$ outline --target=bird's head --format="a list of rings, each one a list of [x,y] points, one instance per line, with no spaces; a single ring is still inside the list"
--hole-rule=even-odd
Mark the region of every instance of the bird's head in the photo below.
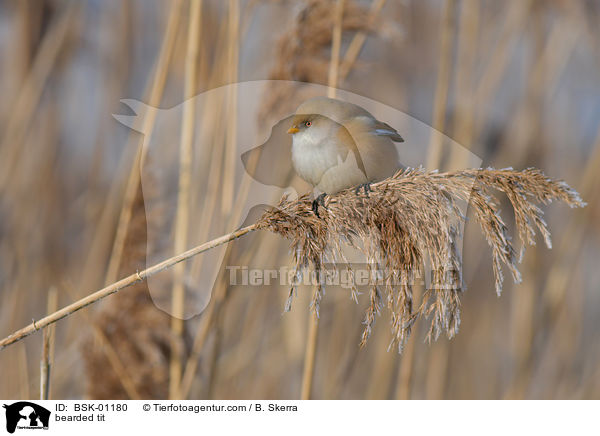
[[[291,126],[286,132],[294,136],[294,140],[313,140],[317,141],[332,134],[332,130],[339,126],[333,121],[322,115],[316,114],[298,114],[291,118]]]
[[[318,119],[316,119],[318,116],[314,114],[301,114],[294,116],[291,120],[291,126],[286,133],[293,134],[303,132],[312,127]]]

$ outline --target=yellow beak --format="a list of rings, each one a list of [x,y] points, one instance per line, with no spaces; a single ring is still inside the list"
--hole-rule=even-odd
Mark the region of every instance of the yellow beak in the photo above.
[[[293,126],[294,127],[289,128],[287,132],[287,133],[292,134],[299,132],[299,129],[297,127]]]

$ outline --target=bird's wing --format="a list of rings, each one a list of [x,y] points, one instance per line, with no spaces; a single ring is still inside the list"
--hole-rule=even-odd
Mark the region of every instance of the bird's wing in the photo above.
[[[389,137],[395,142],[404,142],[404,140],[397,131],[386,123],[381,121],[375,120],[374,131],[376,135]]]
[[[339,123],[346,125],[352,124],[353,122],[360,121],[364,122],[371,127],[376,135],[388,137],[396,142],[404,142],[404,140],[397,131],[386,123],[376,120],[370,113],[360,106],[351,103],[325,97],[315,97],[306,101],[299,106],[297,110],[297,114],[319,114]]]
[[[339,127],[336,134],[338,140],[340,155],[342,156],[342,160],[346,161],[348,152],[352,152],[354,154],[356,162],[358,167],[365,176],[368,177],[364,163],[362,159],[357,145],[352,136],[344,125],[339,124]]]

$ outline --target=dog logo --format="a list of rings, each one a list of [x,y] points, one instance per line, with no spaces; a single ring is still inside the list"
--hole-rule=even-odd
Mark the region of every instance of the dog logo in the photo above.
[[[14,433],[16,429],[48,429],[50,416],[51,412],[45,408],[32,402],[22,401],[8,405],[4,405],[6,417],[6,428],[9,433]]]
[[[252,223],[269,207],[275,207],[284,194],[291,200],[312,190],[311,185],[297,176],[292,165],[292,137],[289,133],[296,108],[306,97],[291,91],[284,107],[263,115],[260,102],[267,96],[278,95],[277,88],[283,84],[308,95],[325,95],[327,89],[321,85],[268,80],[237,83],[209,90],[170,108],[156,108],[137,100],[127,99],[120,100],[128,109],[126,114],[113,114],[115,119],[135,132],[141,152],[140,165],[141,182],[147,225],[147,241],[146,264],[152,265],[174,255],[179,189],[181,156],[185,156],[190,181],[185,210],[189,220],[185,246],[190,248]],[[384,120],[402,133],[405,143],[396,145],[402,167],[417,167],[427,161],[428,149],[422,145],[431,143],[433,138],[443,145],[442,149],[447,155],[458,156],[465,167],[478,167],[482,160],[439,132],[407,114],[372,100],[339,89],[339,99],[364,107],[378,119]],[[229,245],[221,245],[203,253],[182,265],[181,278],[185,294],[184,320],[202,313],[207,305],[219,277],[227,277],[225,254]],[[175,278],[174,269],[168,269],[148,278],[148,288],[156,306],[171,315],[172,297],[171,292]],[[357,147],[350,147],[349,151],[336,156],[338,164],[327,171],[369,173]],[[180,149],[182,142],[182,120],[190,115],[193,119],[189,153],[184,155]],[[358,251],[349,246],[348,262],[364,262]]]

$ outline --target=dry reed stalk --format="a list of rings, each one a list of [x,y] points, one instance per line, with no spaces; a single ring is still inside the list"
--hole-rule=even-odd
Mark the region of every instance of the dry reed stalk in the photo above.
[[[586,237],[586,228],[583,224],[587,218],[592,220],[593,208],[585,210],[581,216],[570,220],[559,244],[559,252],[564,254],[560,259],[556,259],[555,263],[549,270],[549,276],[542,294],[549,309],[551,319],[555,317],[558,310],[565,298],[574,272],[574,267],[565,265],[564,259],[570,259],[572,265],[576,265],[578,255],[582,255],[580,248],[583,244]],[[581,178],[580,184],[582,195],[591,198],[600,183],[600,149],[600,127],[595,139],[592,153]]]
[[[530,24],[535,53],[539,54],[530,67],[522,104],[518,108],[514,115],[514,122],[509,124],[513,129],[514,133],[507,135],[505,142],[507,150],[511,150],[511,158],[518,162],[526,160],[527,156],[543,145],[544,141],[535,141],[535,137],[542,136],[541,130],[543,124],[541,120],[543,110],[547,76],[545,67],[549,52],[548,47],[552,44],[551,51],[560,51],[560,41],[555,40],[561,34],[557,30],[563,27],[563,23],[554,26],[547,38],[546,31],[543,17],[535,13]],[[510,359],[511,363],[511,378],[503,395],[504,399],[520,399],[525,397],[531,375],[531,348],[533,343],[536,320],[536,302],[538,298],[536,282],[530,277],[521,283],[521,291],[511,297],[511,329],[510,333],[511,339]],[[534,270],[538,257],[535,249],[525,262],[525,270]],[[528,144],[534,142],[532,146],[525,148],[515,144]]]
[[[312,385],[314,374],[314,370],[316,355],[316,349],[318,337],[319,322],[319,318],[315,311],[311,311],[308,322],[308,327],[306,349],[304,361],[304,366],[301,389],[301,394],[300,399],[307,400],[311,398]],[[316,290],[314,299],[318,295]]]
[[[196,78],[202,4],[202,0],[193,0],[190,5],[190,10],[186,60],[185,65],[184,104],[181,130],[179,180],[175,229],[174,253],[178,253],[185,250],[188,239],[189,217],[189,205],[191,200],[190,189],[192,174],[192,142],[194,134],[194,124],[195,108],[193,99],[196,89]],[[185,265],[181,263],[175,266],[172,300],[171,327],[173,337],[182,340],[184,329],[184,312],[185,290],[184,283]],[[183,356],[179,353],[171,352],[169,383],[169,399],[179,398]]]
[[[25,400],[30,398],[30,388],[28,366],[28,359],[26,346],[23,342],[19,348],[18,360],[19,374],[19,397]]]
[[[203,312],[201,321],[200,321],[190,354],[186,363],[182,379],[181,398],[187,398],[195,377],[198,362],[205,343],[213,323],[215,312],[221,308],[227,286],[224,282],[219,280],[213,293],[214,295],[205,311]],[[250,178],[249,174],[253,173],[260,157],[260,152],[251,157],[247,164],[247,170],[244,174],[236,195],[233,209],[228,220],[226,226],[230,228],[239,222],[242,217],[243,207],[250,192]],[[209,213],[214,207],[207,207],[202,217],[203,220],[210,220],[213,214]],[[212,202],[216,201],[216,190],[211,196]],[[201,262],[201,257],[195,265],[199,269]],[[218,170],[219,166],[215,164],[212,168]],[[220,180],[217,176],[216,178],[208,178],[211,180]],[[202,234],[206,234],[205,230]],[[227,257],[223,259],[226,261]]]
[[[474,96],[472,85],[475,76],[474,71],[476,66],[479,18],[479,0],[467,0],[461,4],[460,25],[458,31],[456,71],[455,85],[456,95],[460,96],[457,106],[457,112],[453,128],[454,139],[462,145],[471,148],[474,116],[475,116],[473,104]],[[465,165],[451,160],[450,168],[461,168]]]
[[[493,55],[485,67],[480,82],[471,95],[465,99],[465,103],[476,112],[488,107],[508,68],[512,53],[514,52],[523,29],[528,24],[527,19],[532,0],[523,0],[523,1],[511,3],[505,21],[502,34],[499,41],[492,51]],[[463,112],[462,115],[468,118],[457,127],[457,139],[464,146],[470,147],[470,141],[477,138],[484,125],[485,117],[478,117],[474,114],[470,116]],[[463,154],[456,149],[449,158],[449,168],[459,168],[463,166],[461,162]],[[470,32],[475,32],[474,25],[470,24]],[[461,64],[464,60],[461,56],[459,59]],[[491,44],[483,43],[484,48]]]
[[[534,129],[543,129],[540,114],[544,95],[552,95],[564,70],[573,47],[581,32],[562,22],[558,25],[553,26],[550,35],[546,37],[544,24],[538,18],[535,35],[536,43],[535,53],[541,53],[528,76],[528,82],[524,87],[528,91],[523,103],[514,114],[514,120],[506,125],[518,127],[516,134],[506,139],[506,148],[510,150],[510,159],[520,161],[515,155],[523,157],[523,151],[529,148],[518,145],[534,142],[537,152],[542,152],[539,148],[540,141],[535,139],[538,134]],[[535,297],[535,283],[527,281],[522,285],[523,290],[514,296],[514,307],[517,318],[513,324],[515,337],[514,341],[515,347],[514,353],[517,371],[522,373],[513,378],[511,385],[504,394],[505,397],[521,397],[525,388],[524,382],[529,378],[532,335],[535,317],[534,310],[537,306],[533,304]],[[496,79],[493,85],[486,72],[483,76],[487,85],[480,88],[480,92],[488,88],[488,96],[501,80],[498,68],[493,68],[491,76]],[[517,23],[509,23],[510,27],[525,26],[525,15],[512,14]],[[560,281],[564,276],[558,273],[561,268],[549,268],[550,276],[560,276]],[[503,60],[501,71],[507,65],[505,55],[497,58]],[[504,39],[505,51],[507,46],[514,36]],[[459,161],[453,159],[453,165],[460,165]],[[547,283],[559,283],[549,279]],[[558,253],[566,253],[561,248]],[[560,258],[573,258],[567,255]],[[571,234],[569,231],[562,234]]]
[[[201,204],[201,210],[196,236],[197,240],[205,240],[213,223],[213,220],[217,218],[213,212],[219,198],[219,181],[223,178],[222,174],[223,168],[221,164],[224,157],[224,147],[211,147],[209,157],[211,162],[217,162],[208,168],[207,187],[207,191]],[[222,145],[225,137],[225,127],[222,121],[222,116],[215,120],[213,135],[213,142]],[[194,276],[198,276],[202,263],[202,258],[198,258],[192,266],[190,275]],[[216,109],[215,113],[219,113],[223,108],[221,99],[215,103]]]
[[[233,204],[235,177],[235,166],[237,158],[237,86],[228,87],[227,115],[227,119],[225,135],[226,140],[223,172],[225,176],[222,180],[221,205],[221,212],[224,217],[228,217],[231,212]],[[228,17],[227,74],[229,83],[233,84],[237,83],[238,77],[239,49],[239,0],[229,0]]]
[[[108,309],[100,314],[98,323],[92,321],[101,350],[87,344],[83,349],[89,378],[88,391],[91,396],[97,398],[131,398],[154,397],[162,392],[163,380],[156,374],[157,364],[156,359],[162,359],[161,352],[170,352],[170,347],[163,342],[165,317],[158,313],[152,313],[155,309],[145,286],[138,286],[125,298],[119,300],[119,306],[130,311],[130,317],[124,319]],[[141,167],[144,163],[146,150],[143,146],[143,140],[149,140],[148,135],[144,138],[132,137],[132,142],[136,143],[134,160],[129,171],[122,205],[109,259],[108,269],[104,281],[106,285],[114,281],[121,270],[132,270],[144,265],[146,246],[146,222],[143,202],[140,197]],[[149,110],[144,119],[144,128],[151,132],[154,124],[156,114],[155,107],[160,105],[178,28],[180,1],[170,5],[170,12],[160,52],[153,66],[154,73],[147,82],[144,94],[149,98]],[[145,367],[132,376],[125,371],[126,366],[138,367],[146,359],[155,359],[154,365]],[[116,182],[109,196],[109,207],[117,202]],[[134,335],[127,335],[128,323],[139,325]],[[102,223],[106,224],[111,215],[108,210],[103,216]],[[98,332],[97,324],[102,324],[103,332]],[[154,334],[151,329],[163,332]],[[140,383],[140,378],[146,379]]]
[[[56,332],[55,334],[56,329],[54,325],[49,327],[48,333],[49,337],[48,354],[48,361],[50,368],[54,367],[55,356]],[[58,293],[55,287],[52,287],[50,297],[49,295],[47,310],[48,313],[56,311],[58,307]],[[48,385],[47,389],[48,399],[52,399],[52,385],[50,382],[50,375],[48,378]]]
[[[395,399],[400,400],[406,400],[411,399],[411,395],[413,378],[413,372],[416,356],[416,337],[407,338],[399,363],[395,391]],[[421,299],[423,294],[423,287],[421,284],[417,283],[413,291],[413,301],[418,303]],[[418,329],[419,325],[414,328]]]
[[[24,137],[27,132],[47,81],[68,35],[79,7],[77,4],[67,4],[62,12],[50,28],[49,32],[43,39],[32,66],[23,84],[18,97],[15,101],[15,106],[11,108],[8,121],[4,129],[0,146],[0,162],[17,162],[23,150],[22,143]],[[0,174],[0,190],[7,188],[7,181],[11,179],[11,175],[16,166],[10,164]]]
[[[214,129],[215,143],[226,143],[225,147],[211,147],[211,161],[218,162],[225,161],[225,165],[216,164],[210,166],[207,184],[209,188],[200,212],[200,222],[198,229],[197,239],[201,240],[205,239],[215,215],[213,211],[219,197],[218,190],[222,172],[229,168],[229,172],[225,172],[227,182],[233,189],[234,173],[231,169],[235,155],[237,119],[236,121],[237,101],[236,91],[232,89],[229,93],[227,103],[229,118],[225,125],[221,116],[217,117],[214,122],[207,124]],[[211,300],[203,313],[196,332],[191,350],[184,368],[181,386],[181,398],[187,398],[195,376],[199,359],[213,324],[215,312],[221,309],[227,286],[222,282],[218,281]],[[226,68],[229,79],[232,84],[236,82],[237,78],[238,47],[231,47],[238,44],[237,25],[239,21],[238,3],[230,4],[229,13],[228,38],[220,38],[227,41],[226,56],[220,58],[222,64],[214,68],[211,83],[216,86],[221,79],[221,68]],[[221,200],[230,204],[221,208],[227,211],[224,228],[230,228],[238,223],[249,191],[249,175],[245,173],[234,198],[227,197]],[[193,263],[190,276],[198,276],[202,262],[202,257],[197,257]],[[218,114],[222,109],[223,102],[220,98],[213,105],[219,108],[213,113]],[[255,162],[249,162],[249,168],[253,168],[257,164],[258,154]],[[244,18],[248,20],[247,13]]]
[[[223,124],[225,143],[223,159],[223,178],[221,178],[221,213],[223,220],[226,224],[225,228],[231,228],[233,215],[235,191],[235,167],[238,156],[237,151],[237,142],[238,138],[237,127],[238,95],[237,83],[239,71],[240,21],[240,7],[239,0],[229,0],[228,7],[226,60],[225,60],[226,70],[225,74],[229,83],[233,85],[227,88],[226,114],[227,122]],[[215,339],[213,343],[212,356],[209,361],[208,392],[209,397],[213,387],[214,367],[219,352],[221,335],[219,319],[223,318],[221,313],[227,294],[227,284],[221,280],[216,283],[214,294],[215,303],[210,309],[216,313],[208,315],[214,329]]]
[[[397,353],[390,353],[385,351],[389,340],[385,334],[379,334],[377,338],[377,343],[371,345],[377,352],[372,356],[373,362],[373,368],[368,379],[363,399],[370,400],[386,399],[393,398],[397,373],[399,357]],[[341,395],[329,396],[329,398],[340,398]],[[353,350],[358,351],[356,347],[353,347]],[[404,352],[406,354],[406,347]]]
[[[482,75],[481,80],[475,91],[474,102],[474,106],[476,110],[486,107],[492,99],[494,93],[497,89],[503,76],[508,66],[511,56],[515,49],[522,29],[527,25],[527,17],[531,6],[532,0],[522,0],[524,1],[514,2],[509,5],[509,11],[506,18],[504,29],[499,42],[493,51],[494,54],[486,66]],[[482,128],[483,118],[476,120],[473,135],[474,138]]]
[[[473,141],[473,126],[475,113],[474,106],[474,92],[471,86],[474,80],[477,54],[479,15],[480,4],[479,0],[467,0],[460,5],[460,25],[457,30],[457,46],[455,82],[455,95],[459,97],[457,104],[453,128],[453,136],[456,141],[470,149]],[[426,382],[427,399],[443,398],[443,392],[446,384],[449,349],[449,342],[441,341],[431,348],[428,357],[429,361]],[[468,163],[464,160],[468,156],[456,149],[452,149],[445,168],[448,170],[467,167]]]
[[[198,240],[205,240],[214,221],[219,216],[213,212],[220,197],[221,180],[227,179],[223,172],[231,163],[226,164],[222,163],[226,158],[226,149],[235,145],[232,137],[228,135],[228,128],[236,129],[236,125],[230,126],[232,120],[228,119],[229,123],[225,123],[224,114],[227,110],[231,110],[232,95],[231,92],[225,100],[216,94],[209,94],[207,106],[215,108],[202,118],[203,127],[200,131],[208,130],[211,144],[226,144],[229,140],[229,145],[214,147],[206,147],[202,150],[205,155],[198,157],[198,161],[215,163],[207,166],[205,170],[208,174],[206,178],[206,192],[195,191],[193,195],[204,198],[202,202],[198,204],[195,213],[200,216],[193,239]],[[212,72],[206,80],[208,89],[223,85],[223,77],[231,77],[232,62],[229,49],[231,38],[230,26],[221,26],[217,40],[216,54],[225,53],[212,62]],[[203,257],[197,257],[192,263],[189,275],[193,277],[198,277],[201,268]],[[207,55],[203,55],[204,64],[208,64]],[[222,227],[225,232],[229,227],[225,224]],[[202,184],[198,183],[198,189]]]
[[[468,147],[482,127],[483,117],[475,117],[475,111],[490,104],[489,100],[501,82],[518,39],[516,35],[521,34],[528,22],[527,18],[530,4],[526,2],[520,2],[510,9],[506,19],[505,30],[490,62],[486,65],[480,86],[476,90],[473,102],[469,92],[465,96],[463,91],[457,90],[457,94],[461,95],[466,104],[465,111],[459,114],[455,128],[456,139]],[[540,73],[547,71],[553,71],[553,65],[559,66],[564,65],[559,59],[564,58],[565,52],[563,48],[569,45],[571,40],[571,35],[557,37],[556,33],[557,27],[565,28],[561,25],[553,28],[552,43],[548,42],[545,47],[553,47],[549,50],[543,50],[543,47],[537,47],[536,53],[542,53],[536,64],[525,88],[529,91],[525,104],[535,95],[540,95],[541,89],[551,95],[554,86],[547,82],[548,78]],[[520,109],[514,113],[514,121],[506,124],[510,126],[524,125],[521,130],[528,130],[525,135],[507,140],[507,146],[512,150],[510,160],[517,162],[514,153],[515,145],[526,143],[531,139],[532,132],[531,127],[539,124]],[[522,309],[526,306],[533,308],[531,301],[534,296],[533,283],[524,282],[522,291],[515,295],[515,308],[519,309],[521,323],[529,323],[527,317]],[[518,348],[528,353],[528,345],[525,345],[527,335],[521,333],[532,330],[526,324],[514,329],[517,335]],[[450,159],[451,167],[457,168],[464,165],[458,154],[453,154]],[[533,107],[529,103],[526,107],[533,111],[534,119],[539,111],[538,106]],[[459,73],[464,64],[464,56],[460,56],[461,43],[459,49]],[[470,33],[474,32],[473,24],[469,24]],[[466,35],[464,41],[475,39],[472,35],[469,39]],[[471,105],[472,114],[466,113]],[[519,146],[518,152],[527,148]],[[457,73],[457,82],[462,75]],[[428,379],[429,385],[435,377]],[[520,361],[527,361],[522,355]],[[520,384],[515,379],[512,384]],[[538,88],[539,92],[532,92]],[[548,89],[544,83],[548,83]],[[525,138],[529,134],[529,139]],[[561,66],[558,71],[562,70]]]
[[[528,77],[527,93],[528,97],[515,113],[514,121],[510,124],[517,127],[515,135],[519,140],[515,141],[512,137],[507,138],[507,149],[511,149],[511,158],[519,160],[519,156],[525,156],[523,147],[510,147],[510,142],[517,143],[532,143],[542,127],[541,115],[544,105],[544,95],[552,95],[560,77],[566,66],[576,42],[580,35],[579,29],[562,22],[553,26],[548,37],[545,34],[544,24],[538,17],[535,36],[540,55],[533,65],[532,70]],[[516,318],[513,324],[514,331],[514,348],[512,352],[515,366],[513,378],[503,397],[508,398],[522,398],[527,388],[527,382],[531,374],[532,345],[536,320],[536,287],[534,282],[530,280],[523,282],[523,291],[514,296],[514,311]],[[529,153],[541,152],[537,141],[534,146],[527,149]]]
[[[431,400],[440,400],[445,398],[444,392],[445,393],[447,378],[449,349],[448,340],[441,340],[432,345],[429,351],[427,370],[427,374],[425,390],[426,394],[426,399]]]
[[[228,113],[236,110],[235,101],[236,97],[234,92],[229,91],[227,102],[215,96],[215,100],[211,105],[216,109],[208,116],[212,118],[205,124],[211,131],[213,138],[212,143],[219,144],[227,144],[223,147],[209,147],[207,161],[216,163],[208,167],[207,190],[199,210],[200,218],[195,237],[198,240],[205,240],[216,216],[213,212],[217,204],[219,197],[220,180],[227,179],[227,183],[233,183],[231,179],[232,173],[227,177],[222,176],[224,170],[232,164],[222,163],[228,161],[227,150],[235,146],[234,136],[235,130],[236,126],[231,124],[235,119],[229,119],[229,123],[224,123],[222,113],[225,109],[229,109]],[[198,361],[209,333],[213,325],[213,316],[220,305],[222,289],[221,282],[217,281],[212,298],[203,313],[194,337],[193,343],[183,371],[180,393],[181,398],[187,398],[195,377]],[[221,27],[221,36],[218,40],[223,44],[228,43],[224,48],[220,46],[216,53],[226,52],[225,56],[219,57],[208,81],[210,86],[217,86],[221,84],[224,68],[227,76],[232,79],[232,70],[238,68],[233,65],[236,61],[237,56],[231,48],[234,38],[233,23],[238,21],[238,13],[229,9],[229,26]],[[192,263],[189,276],[198,277],[201,268],[203,257],[198,257]],[[240,202],[234,201],[235,207],[227,222],[223,227],[227,228],[230,223],[235,222],[241,212],[237,212],[244,200]]]
[[[50,371],[51,369],[49,361],[49,345],[50,341],[48,328],[43,329],[42,348],[42,357],[40,361],[40,400],[48,400],[49,389]]]
[[[400,400],[407,400],[411,399],[412,375],[414,360],[415,346],[416,338],[409,338],[406,343],[404,351],[400,359],[396,389],[395,394],[395,399]]]
[[[331,57],[328,75],[328,97],[335,98],[336,94],[336,89],[338,81],[338,75],[340,52],[342,32],[342,23],[345,0],[337,0],[336,2],[333,20],[334,25],[332,34]]]
[[[446,111],[452,64],[452,42],[454,34],[454,13],[456,0],[446,0],[444,8],[443,21],[440,39],[440,59],[439,63],[435,96],[432,118],[432,127],[438,132],[443,133],[445,126]],[[439,168],[442,157],[442,136],[433,132],[430,141],[430,146],[427,161],[427,168],[433,169]]]
[[[319,328],[319,314],[318,312],[319,302],[322,296],[320,286],[317,286],[314,291],[312,303],[313,311],[309,316],[303,375],[301,387],[301,399],[305,400],[310,399],[313,379]],[[329,64],[328,83],[328,97],[335,98],[337,84],[343,21],[344,7],[345,0],[337,0],[333,17],[333,27],[331,45],[331,56]]]
[[[189,355],[183,373],[180,393],[182,398],[186,398],[192,384],[195,374],[199,357],[212,326],[214,312],[218,302],[221,300],[221,288],[218,287],[203,314],[196,333],[190,354]],[[207,226],[200,227],[200,229],[206,229],[200,234],[206,234],[213,216],[209,211],[215,210],[212,206],[216,203],[217,197],[216,190],[209,195],[207,200],[209,203],[201,217],[201,223],[208,222]],[[212,165],[210,174],[214,171],[220,171],[220,165]],[[201,259],[199,259],[194,266],[196,270],[199,270],[201,265]],[[215,181],[220,179],[209,177],[209,179]]]
[[[215,330],[215,325],[218,320],[227,295],[228,285],[225,280],[219,278],[216,282],[212,297],[207,307],[203,313],[194,340],[193,345],[185,366],[185,370],[183,374],[181,388],[181,398],[186,399],[192,387],[196,373],[198,364],[207,339],[210,332],[214,330],[217,337],[215,341],[216,348],[220,334],[218,326]],[[236,203],[236,209],[234,209],[232,218],[238,217],[241,213],[241,205],[245,199]],[[211,370],[218,357],[215,349],[211,361]],[[228,250],[225,255],[223,262],[228,262],[230,251]],[[209,376],[209,387],[208,391],[210,392],[213,379]],[[229,222],[236,222],[234,219]]]
[[[264,338],[264,333],[260,327],[267,316],[268,307],[272,297],[268,292],[261,292],[259,297],[252,298],[257,309],[245,312],[243,316],[236,321],[236,329],[243,333],[244,341],[232,350],[222,355],[212,354],[208,372],[211,374],[207,391],[207,398],[215,398],[213,394],[216,376],[220,374],[227,374],[227,378],[236,378],[238,373],[244,369],[251,362],[255,362],[262,356],[259,348],[250,346],[250,353],[247,345],[257,343],[260,338]],[[226,262],[233,262],[237,265],[250,265],[250,261],[256,265],[264,265],[268,260],[273,258],[274,244],[279,238],[267,238],[266,244],[263,237],[257,237],[242,251],[237,252],[227,250]],[[225,313],[224,309],[218,307],[213,310],[215,318],[211,332],[214,332],[215,340],[213,344],[217,346],[223,333],[219,322]],[[224,280],[220,280],[217,288],[214,293],[215,306],[226,304],[225,297],[231,295],[228,288],[225,296],[222,291],[226,284]],[[199,352],[194,362],[192,355],[188,361],[196,364],[201,357]],[[217,371],[211,371],[212,365],[218,365]],[[218,296],[220,301],[216,300]]]
[[[87,209],[93,209],[102,203],[101,211],[98,218],[94,220],[89,244],[85,249],[87,255],[81,267],[82,272],[79,283],[97,283],[106,281],[106,271],[97,265],[107,263],[114,241],[115,217],[119,216],[122,201],[123,181],[127,181],[131,171],[131,163],[135,158],[137,151],[136,147],[127,146],[119,157],[117,167],[112,171],[113,181],[107,191],[100,194],[88,196]],[[119,31],[113,35],[115,47],[121,47],[121,52],[114,56],[113,64],[117,64],[118,60],[131,58],[131,51],[128,44],[123,44],[122,41],[128,41],[131,37],[130,33],[131,5],[125,1],[122,12],[119,16]],[[107,87],[104,106],[110,108],[122,96],[121,84],[126,82],[129,66],[127,62],[123,67],[118,69],[117,74],[111,69]],[[107,118],[106,125],[100,129],[101,138],[95,143],[94,160],[98,168],[97,172],[90,174],[90,185],[97,188],[103,184],[98,179],[102,174],[102,159],[106,153],[106,133],[114,126],[113,121]],[[114,17],[107,15],[104,19],[107,23],[114,23]],[[148,95],[148,90],[151,79],[148,78],[144,95]],[[128,145],[134,145],[132,139]]]
[[[362,334],[361,324],[353,322],[360,316],[360,308],[356,307],[356,301],[352,296],[348,302],[347,297],[347,291],[337,286],[329,291],[333,297],[325,302],[329,305],[322,308],[327,313],[326,320],[320,324],[319,342],[321,351],[319,355],[320,362],[319,369],[321,379],[314,383],[314,396],[323,399],[333,399],[347,396],[348,383],[361,365],[379,364],[385,365],[385,356],[395,360],[396,355],[384,352],[384,358],[378,358],[378,352],[387,347],[388,338],[382,335],[370,345],[370,350],[377,350],[373,353],[366,352],[355,346],[354,339]],[[368,382],[375,379],[373,375],[371,379],[366,377],[360,381],[360,391],[363,392],[381,387],[385,382],[384,376],[380,378],[372,385]],[[372,369],[368,372],[372,374],[376,369]],[[355,295],[358,299],[358,290]],[[354,289],[349,294],[353,295]],[[326,293],[323,288],[322,294]]]
[[[572,49],[580,35],[579,29],[575,26],[571,26],[561,23],[553,26],[548,37],[544,38],[544,32],[543,23],[538,23],[539,30],[536,34],[539,56],[531,67],[531,72],[528,76],[524,101],[518,108],[514,115],[514,121],[510,124],[514,129],[514,135],[507,135],[506,144],[513,160],[520,161],[526,157],[526,152],[531,153],[540,152],[539,148],[542,142],[538,141],[531,147],[526,148],[516,146],[516,144],[526,144],[535,139],[536,129],[540,129],[542,112],[544,105],[543,94],[551,95],[557,84],[557,80],[568,64],[567,62],[572,53]]]
[[[220,363],[225,333],[225,327],[226,305],[230,302],[231,286],[223,274],[217,284],[214,294],[215,303],[212,324],[213,341],[205,371],[207,375],[205,398],[215,398],[215,391],[218,385],[217,381],[225,371],[224,365]],[[258,265],[263,265],[267,258],[273,258],[273,243],[264,243],[264,238],[259,237],[250,242],[242,252],[237,245],[228,247],[224,259],[224,264],[232,265],[249,265],[250,262],[254,262]],[[252,332],[256,335],[261,335],[260,329],[255,325],[248,325],[248,318],[239,320],[240,331],[245,333]],[[267,304],[257,301],[257,305],[262,306],[259,313],[253,312],[257,319],[263,320],[267,317],[262,313],[267,311]],[[237,197],[242,196],[245,202],[244,183]],[[255,359],[248,356],[247,351],[243,354],[250,361]],[[241,214],[241,207],[233,213]],[[244,359],[240,359],[240,363],[245,363]],[[237,206],[244,204],[235,202]],[[271,237],[271,242],[277,239]],[[257,356],[260,351],[256,350]],[[229,222],[239,222],[235,220]]]
[[[557,380],[562,380],[562,386],[570,384],[571,388],[579,383],[585,383],[580,379],[581,373],[585,371],[573,356],[583,347],[579,341],[572,338],[580,338],[584,330],[581,313],[585,313],[585,298],[582,294],[574,293],[569,293],[569,299],[546,322],[550,329],[538,359],[533,355],[529,367],[529,377],[526,381],[527,391],[521,393],[521,398],[527,394],[531,395],[533,385],[532,379],[538,378],[553,377]],[[581,268],[583,263],[577,254],[572,261],[572,267],[569,273],[569,289],[581,289],[583,284],[581,282]],[[560,399],[573,394],[561,393],[561,386],[553,383],[546,386],[548,392],[543,394],[543,398],[553,398]],[[563,355],[571,358],[556,359],[552,357],[556,354]],[[565,374],[569,374],[577,380],[564,380]],[[574,395],[573,398],[586,398],[580,395]]]
[[[432,120],[432,126],[437,132],[444,133],[445,129],[449,90],[451,81],[453,58],[453,41],[456,33],[455,12],[458,3],[454,0],[446,0],[443,15],[443,21],[440,36],[440,56],[433,107]],[[412,361],[415,357],[415,348],[413,344],[406,359],[402,359],[399,377],[399,384],[397,394],[410,399],[411,384],[413,377],[412,373],[414,366]],[[436,168],[442,168],[442,138],[440,134],[433,133],[430,139],[430,145],[427,157],[427,167],[431,169]],[[443,376],[432,374],[427,379],[427,391],[432,391],[431,383],[442,383]],[[435,365],[430,369],[442,371],[443,362],[436,360]],[[439,350],[446,345],[442,341],[434,350]],[[435,358],[444,358],[443,350],[441,355]],[[467,5],[462,5],[465,10]],[[433,358],[430,352],[430,359]]]
[[[43,329],[43,336],[42,357],[40,363],[40,400],[48,400],[50,397],[50,380],[53,357],[54,341],[54,336],[55,326],[53,325]],[[48,295],[47,310],[48,314],[55,312],[57,308],[58,295],[57,294],[56,288],[52,287],[49,291]]]
[[[132,210],[141,176],[141,167],[144,163],[146,150],[143,146],[143,141],[149,141],[156,116],[156,108],[160,103],[164,89],[168,71],[168,66],[171,58],[178,29],[180,15],[181,1],[175,0],[170,6],[170,11],[164,36],[159,55],[156,61],[148,99],[148,111],[144,118],[143,132],[149,132],[143,137],[139,139],[134,160],[132,164],[123,199],[123,206],[120,213],[112,250],[106,275],[105,284],[111,283],[116,280],[123,253],[124,244],[132,214]]]
[[[225,312],[224,307],[219,309],[217,316],[214,322],[213,332],[214,338],[208,359],[207,370],[207,381],[205,391],[206,398],[213,399],[217,384],[217,380],[219,376],[220,367],[217,363],[222,351],[223,339],[224,331],[223,333],[224,313]],[[226,291],[226,298],[229,293]],[[225,303],[227,298],[223,299]]]
[[[149,277],[154,275],[177,264],[205,251],[236,239],[258,228],[258,224],[253,224],[217,238],[195,247],[177,255],[169,258],[142,271],[136,272],[87,296],[41,319],[32,323],[8,336],[0,341],[0,350],[34,333],[40,329],[68,316],[75,312],[123,289],[145,280]]]
[[[7,65],[7,71],[4,77],[6,82],[10,83],[10,86],[5,87],[6,91],[3,97],[4,102],[0,106],[0,119],[7,120],[9,116],[8,111],[14,109],[9,107],[4,103],[17,101],[18,94],[31,67],[34,53],[34,44],[39,41],[40,37],[41,23],[41,15],[40,11],[33,8],[26,2],[18,2],[14,21],[16,28],[16,43],[13,44],[11,56],[14,61]]]
[[[361,30],[355,34],[346,51],[343,62],[340,64],[339,80],[342,81],[347,77],[355,63],[366,39],[367,34],[366,31]],[[372,2],[367,21],[367,28],[372,28],[377,16],[385,4],[387,0],[375,0]]]
[[[540,365],[544,362],[552,361],[552,355],[560,342],[560,338],[566,327],[572,328],[581,324],[580,316],[572,317],[567,324],[559,322],[562,313],[567,305],[565,304],[569,290],[573,288],[572,284],[577,276],[577,266],[581,264],[581,257],[585,255],[581,249],[587,236],[587,229],[584,223],[592,220],[593,208],[587,208],[580,214],[569,221],[558,245],[557,252],[561,253],[561,257],[556,259],[548,269],[548,276],[540,295],[544,300],[549,324],[553,326],[541,353]],[[594,141],[593,151],[584,170],[580,183],[582,195],[590,198],[600,185],[600,174],[597,170],[600,166],[600,127]],[[505,394],[505,397],[518,397],[514,393],[518,385],[516,380]],[[567,336],[567,342],[572,343],[571,336]]]
[[[186,399],[191,389],[196,373],[197,367],[201,352],[203,351],[206,340],[213,325],[213,317],[216,311],[216,307],[220,304],[222,300],[220,291],[214,295],[204,313],[198,327],[190,354],[186,363],[182,378],[180,394],[182,399]]]

